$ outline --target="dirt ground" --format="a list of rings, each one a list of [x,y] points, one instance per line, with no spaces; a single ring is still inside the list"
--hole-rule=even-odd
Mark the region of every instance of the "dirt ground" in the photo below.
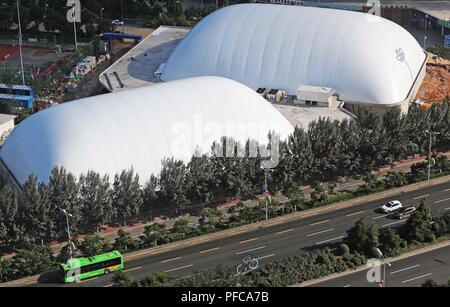
[[[446,96],[450,96],[450,61],[442,58],[438,57],[431,53],[429,54],[427,62],[426,75],[423,82],[421,87],[418,92],[416,98],[421,100],[428,104],[436,102],[441,102]]]
[[[427,103],[441,102],[446,96],[450,96],[450,65],[441,65],[427,64],[427,73],[417,95],[416,99],[420,99]]]

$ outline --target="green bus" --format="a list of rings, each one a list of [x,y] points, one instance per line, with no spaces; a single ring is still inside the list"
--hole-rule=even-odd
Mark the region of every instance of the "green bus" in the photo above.
[[[83,280],[121,270],[124,268],[122,254],[118,251],[112,251],[104,254],[86,258],[77,258],[71,259],[65,264],[60,264],[60,272],[64,283],[71,283],[75,282],[77,283]]]

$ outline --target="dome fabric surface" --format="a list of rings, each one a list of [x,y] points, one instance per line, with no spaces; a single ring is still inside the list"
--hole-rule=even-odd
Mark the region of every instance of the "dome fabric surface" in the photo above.
[[[416,40],[402,27],[386,19],[364,13],[324,8],[263,4],[242,4],[227,7],[214,12],[197,24],[175,50],[169,59],[161,78],[166,81],[190,77],[208,75],[223,76],[243,83],[255,90],[260,87],[282,89],[295,96],[300,85],[322,86],[332,88],[339,94],[340,100],[373,104],[389,105],[398,104],[406,99],[424,63],[426,56]]]
[[[216,77],[199,77],[170,82],[114,93],[91,97],[55,106],[40,112],[23,121],[11,133],[0,152],[0,157],[18,183],[23,184],[31,173],[37,175],[40,181],[47,182],[53,167],[62,166],[77,176],[90,170],[109,175],[110,179],[123,170],[133,168],[140,177],[141,183],[145,183],[149,179],[151,174],[157,175],[161,168],[161,160],[172,157],[188,162],[194,153],[209,153],[212,143],[225,135],[243,143],[250,138],[261,143],[267,143],[269,132],[274,131],[284,138],[293,132],[293,126],[268,102],[249,88],[232,80]]]

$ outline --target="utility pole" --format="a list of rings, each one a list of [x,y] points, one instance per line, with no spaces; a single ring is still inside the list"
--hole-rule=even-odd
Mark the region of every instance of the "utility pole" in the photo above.
[[[20,9],[20,5],[19,0],[16,1],[17,5],[18,22],[19,34],[19,49],[21,66],[22,78],[22,82],[24,86],[26,85],[25,80],[24,65],[23,61],[22,46],[22,35],[21,26]]]
[[[441,133],[437,132],[433,132],[426,130],[425,132],[429,134],[430,138],[429,139],[429,145],[428,162],[428,176],[427,180],[430,181],[431,177],[431,167],[433,166],[432,163],[432,145],[433,137],[434,135],[438,135]]]
[[[47,13],[48,5],[47,0],[45,0],[44,9],[44,19],[48,18],[47,17]]]
[[[446,24],[447,20],[446,15],[447,11],[444,11],[444,16],[443,21],[441,27],[442,31],[441,29],[441,36],[444,36],[444,24]]]
[[[267,221],[269,219],[268,212],[268,204],[269,206],[268,199],[269,199],[271,204],[270,195],[268,189],[268,174],[270,170],[269,168],[265,168],[261,166],[261,170],[262,168],[264,171],[265,176],[263,190],[263,195],[265,198],[265,217]]]
[[[75,49],[75,51],[78,51],[77,35],[76,24],[76,7],[75,2],[72,7],[73,11],[72,12],[73,19],[74,31]]]
[[[267,202],[268,192],[267,174],[268,170],[266,169],[264,169],[265,173],[265,179],[264,188],[265,204],[265,210],[266,220],[268,220],[268,200]]]
[[[73,257],[72,244],[70,232],[69,220],[69,216],[73,217],[72,216],[72,215],[68,213],[65,209],[61,209],[64,214],[65,214],[66,218],[67,229],[68,241],[70,257],[71,260]]]

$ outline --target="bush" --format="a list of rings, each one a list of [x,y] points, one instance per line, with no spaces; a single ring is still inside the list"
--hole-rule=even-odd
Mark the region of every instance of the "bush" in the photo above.
[[[436,235],[433,233],[432,224],[433,219],[431,209],[427,206],[423,200],[421,204],[418,208],[411,216],[403,226],[401,230],[402,237],[409,243],[427,243],[432,242],[436,239]]]
[[[350,254],[350,250],[349,246],[345,244],[341,244],[339,247],[339,255],[344,256],[348,256]]]
[[[120,271],[116,273],[112,279],[112,281],[114,285],[114,287],[137,287],[138,285],[134,278],[129,274]]]
[[[86,236],[84,240],[81,244],[79,248],[81,252],[83,257],[90,257],[111,251],[113,248],[111,243],[105,241],[105,239],[98,236]]]
[[[117,232],[118,236],[113,244],[113,249],[118,250],[122,252],[125,252],[135,250],[139,248],[139,242],[138,240],[134,240],[129,233],[121,229]]]

